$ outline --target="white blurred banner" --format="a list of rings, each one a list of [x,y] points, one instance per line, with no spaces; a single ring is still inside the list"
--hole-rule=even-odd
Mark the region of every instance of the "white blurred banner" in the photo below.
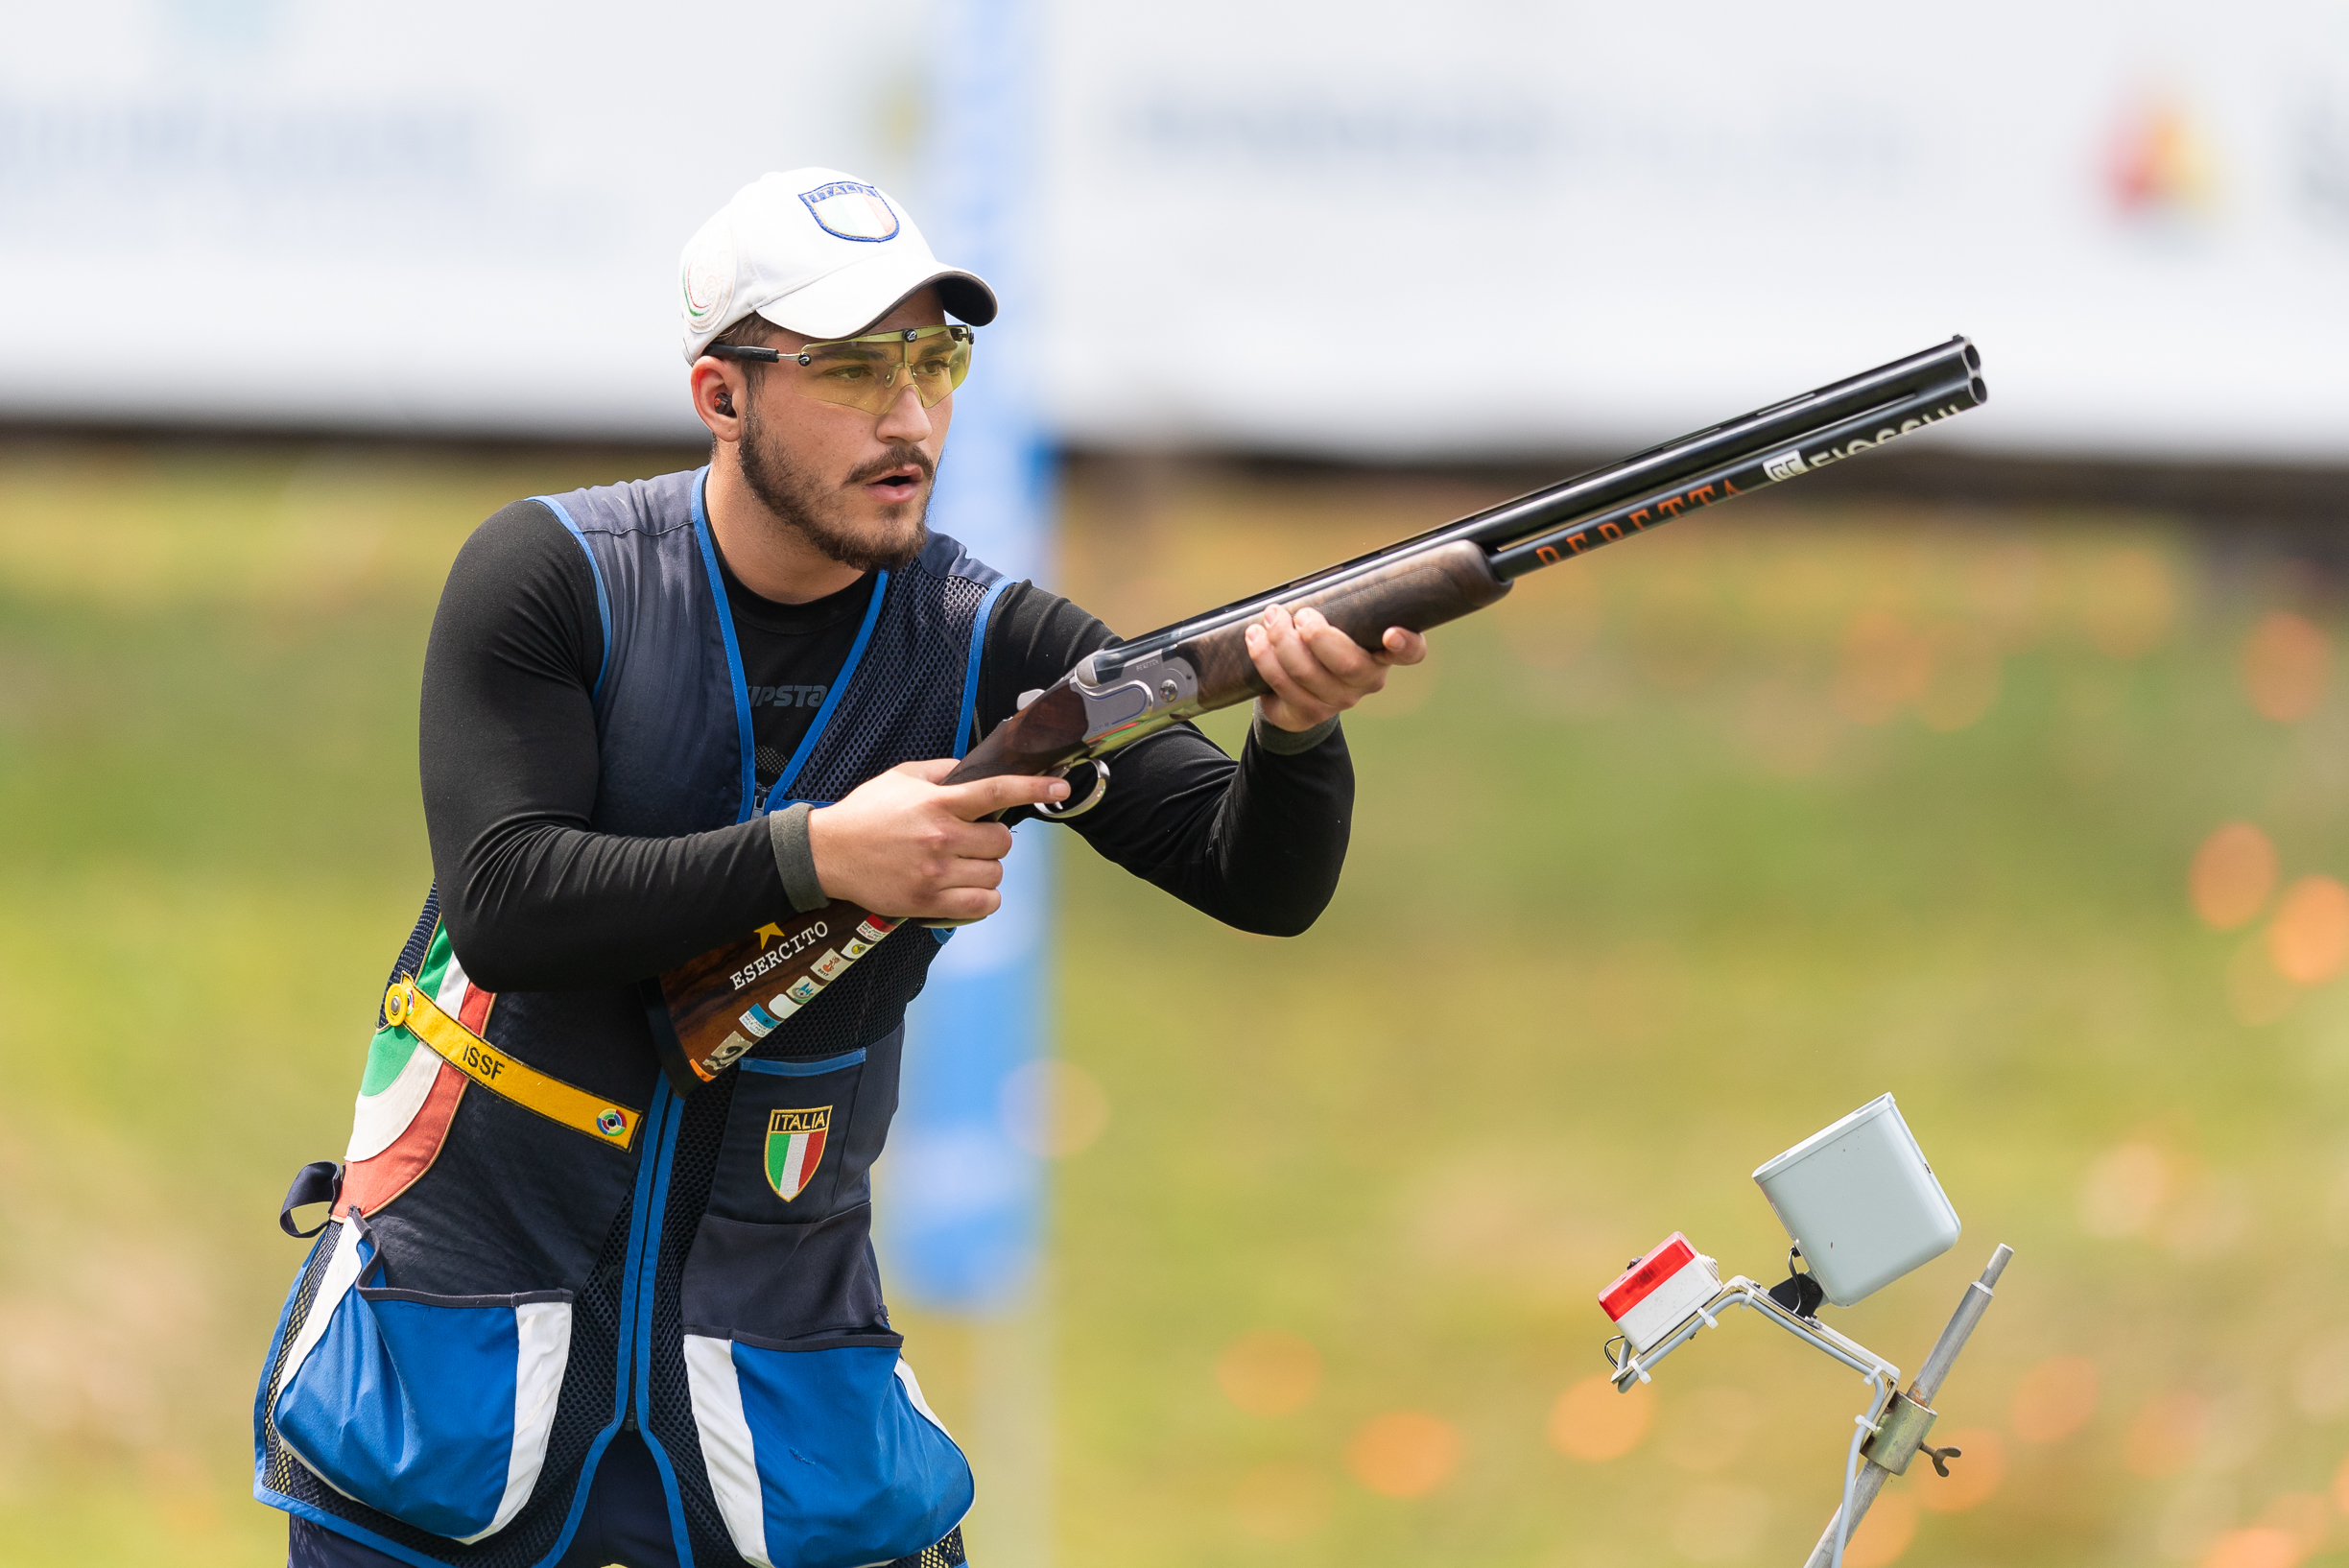
[[[2013,450],[2344,460],[2349,446],[2349,8],[2309,0],[2122,7],[1985,1],[1964,8],[1564,5],[1525,0],[1109,6],[1056,0],[1051,44],[1043,294],[1006,304],[1043,315],[1052,418],[1068,440],[1375,455],[1513,454],[1640,444],[1965,331],[1982,345],[1994,398],[1944,439]],[[71,10],[12,3],[0,81],[0,416],[269,422],[524,434],[689,435],[672,299],[676,247],[735,186],[768,168],[824,161],[866,173],[923,213],[921,7],[667,8],[424,0],[391,12],[340,0],[93,0]]]

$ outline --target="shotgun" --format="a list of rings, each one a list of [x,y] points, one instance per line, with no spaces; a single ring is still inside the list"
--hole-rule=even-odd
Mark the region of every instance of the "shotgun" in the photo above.
[[[1041,815],[1061,820],[1096,807],[1109,787],[1109,756],[1119,748],[1193,717],[1245,702],[1268,692],[1246,650],[1246,628],[1273,605],[1316,609],[1364,649],[1377,652],[1389,626],[1423,631],[1497,603],[1517,577],[1824,466],[1984,403],[1979,350],[1962,338],[1697,432],[1091,654],[1049,688],[1024,695],[1019,708],[975,746],[944,782],[952,785],[1002,774],[1066,775],[1082,767],[1092,772],[1081,797]],[[672,1083],[681,1095],[733,1063],[904,921],[839,902],[774,923],[662,974],[648,1009]]]

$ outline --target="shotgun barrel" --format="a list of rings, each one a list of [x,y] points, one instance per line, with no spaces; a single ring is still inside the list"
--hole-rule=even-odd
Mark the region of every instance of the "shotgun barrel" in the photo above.
[[[1003,773],[1061,773],[1170,725],[1265,693],[1246,650],[1245,630],[1273,605],[1317,609],[1364,648],[1376,650],[1389,626],[1424,630],[1497,602],[1516,577],[1882,444],[1987,401],[1979,350],[1961,335],[1946,344],[1715,426],[1089,655],[1054,686],[1037,694],[973,748],[945,782],[958,783]]]
[[[1235,621],[1247,622],[1271,604],[1283,603],[1406,555],[1466,539],[1490,553],[1538,534],[1560,531],[1576,520],[1680,491],[1703,474],[1741,466],[1751,458],[1812,442],[1816,431],[1850,420],[1867,421],[1919,401],[1958,402],[1967,408],[1985,400],[1979,350],[1958,335],[1948,343],[1686,436],[1374,551],[1113,646],[1096,654],[1090,679],[1107,680],[1131,664]]]

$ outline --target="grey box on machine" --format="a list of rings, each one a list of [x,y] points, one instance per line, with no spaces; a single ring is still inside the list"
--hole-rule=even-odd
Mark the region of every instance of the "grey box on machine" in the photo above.
[[[1847,1307],[1952,1247],[1961,1232],[1960,1222],[1888,1092],[1758,1167],[1752,1176],[1832,1304]]]

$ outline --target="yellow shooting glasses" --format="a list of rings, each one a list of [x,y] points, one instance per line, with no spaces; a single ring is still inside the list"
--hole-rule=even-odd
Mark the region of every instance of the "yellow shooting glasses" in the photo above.
[[[815,400],[862,410],[877,417],[886,414],[910,386],[925,409],[935,406],[961,384],[968,372],[975,333],[968,325],[945,324],[879,332],[842,341],[808,344],[796,350],[713,344],[705,351],[720,358],[796,367],[789,372],[794,392]]]

